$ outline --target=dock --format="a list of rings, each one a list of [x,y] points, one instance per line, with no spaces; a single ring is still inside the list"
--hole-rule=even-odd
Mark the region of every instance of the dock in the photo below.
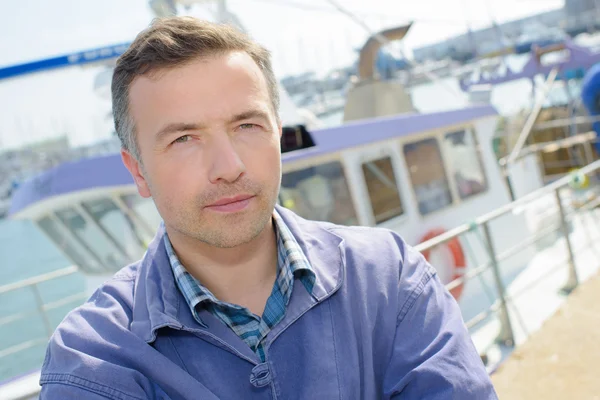
[[[579,400],[600,399],[600,274],[596,274],[572,292],[555,314],[551,317],[523,344],[517,348],[491,377],[500,399],[575,399]]]

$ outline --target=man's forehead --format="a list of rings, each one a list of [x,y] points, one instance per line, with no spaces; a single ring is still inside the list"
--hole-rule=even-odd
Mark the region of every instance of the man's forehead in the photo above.
[[[185,79],[192,77],[204,78],[212,80],[216,73],[244,76],[252,80],[263,83],[266,87],[267,82],[260,68],[248,53],[240,51],[230,51],[204,56],[200,56],[172,66],[160,66],[134,78],[130,86],[132,91],[134,86],[146,85],[159,84],[165,81],[175,81]],[[202,70],[205,72],[201,75],[196,75],[196,70]]]
[[[247,102],[251,101],[255,103],[270,102],[270,96],[266,81],[260,70],[249,55],[245,53],[231,53],[218,58],[197,60],[191,63],[163,71],[159,75],[139,76],[132,84],[130,90],[130,103],[132,114],[139,107],[160,107],[160,111],[187,105],[191,102],[198,103],[204,102],[206,107],[218,106],[219,101],[228,103],[228,108],[238,103],[239,107],[247,108]]]

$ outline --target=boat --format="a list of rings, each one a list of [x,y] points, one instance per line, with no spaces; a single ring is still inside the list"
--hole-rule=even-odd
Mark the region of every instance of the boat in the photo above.
[[[488,94],[491,88],[515,82],[527,80],[531,82],[531,106],[517,114],[503,118],[495,139],[496,154],[499,160],[507,156],[520,140],[518,152],[525,143],[540,146],[557,140],[566,141],[571,145],[539,152],[540,163],[542,167],[542,180],[546,184],[563,176],[571,170],[591,162],[598,156],[598,133],[600,129],[597,122],[598,108],[595,104],[598,87],[596,71],[600,62],[600,49],[584,47],[569,38],[558,42],[546,45],[534,46],[524,61],[523,67],[518,71],[503,63],[488,74],[463,76],[459,81],[461,89],[473,97],[481,96],[481,88]],[[545,80],[542,87],[537,83],[541,79]]]
[[[504,299],[503,290],[488,297],[488,286],[500,283],[501,288],[529,269],[530,260],[544,248],[522,246],[535,237],[548,237],[547,226],[565,226],[562,206],[549,206],[544,179],[537,156],[538,150],[525,147],[519,150],[516,161],[502,164],[494,147],[500,117],[493,106],[478,104],[443,112],[417,113],[408,94],[399,82],[379,80],[374,72],[374,60],[381,43],[371,39],[363,47],[359,61],[359,78],[348,91],[343,126],[313,129],[300,123],[286,123],[282,138],[282,184],[278,203],[307,218],[349,225],[375,226],[394,230],[419,249],[436,268],[442,280],[459,303],[466,322],[479,317],[483,298],[493,304]],[[72,267],[7,287],[0,287],[0,292],[40,285],[80,271],[86,278],[86,297],[120,268],[142,256],[160,221],[160,216],[151,200],[140,196],[118,153],[65,162],[20,185],[13,196],[8,218],[31,220],[73,263]],[[35,371],[0,387],[0,394],[11,392],[36,396],[39,372]],[[468,279],[480,266],[480,261],[516,248],[521,251],[501,260],[496,259],[497,276]],[[473,334],[482,349],[496,342],[499,335],[490,324]],[[408,25],[379,33],[385,38],[400,39],[408,32]],[[29,348],[27,343],[0,350],[0,357],[17,354]],[[495,215],[493,223],[486,220],[484,240],[476,234],[481,222],[479,215]],[[42,316],[53,308],[37,299]],[[552,246],[558,237],[551,237],[544,247]],[[504,345],[509,345],[509,339],[502,335]]]
[[[548,77],[553,70],[557,70],[561,73],[557,77],[566,79],[582,77],[585,72],[600,61],[600,52],[577,44],[574,40],[567,38],[557,43],[534,45],[528,53],[527,61],[518,72],[502,64],[487,77],[481,76],[477,79],[473,79],[469,76],[464,76],[459,82],[462,90],[467,93],[471,87],[483,85],[498,85],[521,79],[528,79],[533,82],[538,76]]]
[[[558,28],[551,29],[539,24],[532,24],[524,27],[524,32],[518,39],[514,45],[514,52],[517,54],[523,54],[530,53],[534,47],[545,47],[563,42],[567,35]]]

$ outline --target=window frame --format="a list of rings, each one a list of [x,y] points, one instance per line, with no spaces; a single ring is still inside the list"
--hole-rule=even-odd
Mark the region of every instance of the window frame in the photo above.
[[[458,205],[459,203],[459,197],[457,192],[455,189],[454,180],[448,173],[448,163],[446,157],[444,157],[443,147],[440,143],[445,131],[438,131],[432,132],[425,132],[422,134],[409,138],[403,139],[400,143],[400,151],[402,155],[412,198],[414,202],[416,212],[423,218],[428,218],[436,215]],[[448,204],[440,208],[425,214],[422,213],[419,208],[419,201],[411,175],[410,168],[408,164],[404,150],[406,145],[414,144],[428,140],[434,140],[437,146],[439,152],[441,163],[446,181],[448,184],[451,200]]]
[[[460,204],[471,201],[471,200],[488,193],[490,189],[490,184],[488,175],[483,158],[481,146],[477,137],[476,131],[472,124],[445,131],[442,135],[442,140],[445,141],[447,135],[463,131],[468,135],[469,133],[473,140],[475,147],[475,155],[484,179],[485,186],[484,190],[466,197],[462,198],[458,189],[458,184],[452,173],[448,178],[453,182],[451,190],[456,193],[456,204]],[[452,171],[453,167],[449,161],[447,161],[448,156],[446,155],[445,163],[448,170]],[[442,155],[444,156],[445,153],[442,147]]]
[[[358,156],[355,160],[357,177],[360,179],[360,194],[363,198],[367,199],[365,208],[368,213],[368,225],[387,228],[396,227],[407,219],[410,210],[405,193],[402,189],[401,170],[402,161],[392,147],[399,141],[394,140],[376,144],[368,148],[358,149]],[[367,184],[362,167],[365,163],[379,160],[387,158],[391,160],[397,192],[399,197],[402,208],[402,213],[384,221],[377,223]]]
[[[339,163],[345,179],[354,213],[358,225],[362,225],[361,217],[353,189],[353,176],[342,151],[338,151],[338,152],[309,157],[300,160],[286,161],[282,158],[282,180],[284,174],[299,171],[313,167],[330,163],[337,162]],[[281,203],[281,189],[277,196],[277,204],[285,208]],[[280,188],[284,186],[281,184]]]
[[[94,214],[92,207],[98,207],[98,203],[103,201],[109,203],[112,207],[112,211],[116,211],[121,217],[125,218],[129,217],[128,213],[124,212],[114,200],[111,196],[105,196],[80,202],[81,206],[85,211],[103,231],[107,237],[110,237],[114,242],[118,243],[120,249],[131,259],[139,259],[143,257],[143,253],[147,250],[145,243],[148,239],[142,227],[138,226],[135,226],[136,220],[124,221],[123,222],[132,224],[128,227],[133,235],[133,240],[137,248],[134,254],[130,253],[124,243],[121,242],[120,237],[116,236],[113,231],[114,227],[110,226],[105,219],[100,218]]]
[[[69,231],[89,248],[102,262],[109,270],[118,270],[120,265],[125,265],[131,261],[123,248],[113,236],[107,233],[81,205],[81,203],[73,203],[72,205],[60,208],[53,211],[53,213]],[[107,249],[110,249],[111,253],[104,252],[101,244],[92,244],[88,242],[88,238],[83,238],[80,232],[76,231],[61,215],[67,216],[69,212],[73,213],[82,218],[84,222],[90,226],[103,239]],[[106,254],[118,254],[120,258],[115,260],[121,262],[114,265],[107,263]]]
[[[36,225],[40,230],[59,250],[66,258],[76,266],[89,274],[100,274],[111,270],[96,253],[67,225],[53,212],[49,212],[39,216],[35,221]],[[53,228],[65,241],[75,243],[76,251],[80,253],[74,258],[57,237],[43,227],[43,220],[48,220],[53,224]],[[76,259],[83,255],[82,264]]]

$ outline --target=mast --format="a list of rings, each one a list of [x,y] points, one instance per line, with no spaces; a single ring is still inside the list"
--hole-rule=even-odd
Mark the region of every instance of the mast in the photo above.
[[[475,37],[473,31],[471,27],[471,23],[469,18],[468,17],[465,21],[467,28],[467,32],[466,34],[475,59],[478,55],[478,51],[476,42]],[[466,10],[470,9],[469,8],[468,0],[462,0],[463,4],[463,8]]]

